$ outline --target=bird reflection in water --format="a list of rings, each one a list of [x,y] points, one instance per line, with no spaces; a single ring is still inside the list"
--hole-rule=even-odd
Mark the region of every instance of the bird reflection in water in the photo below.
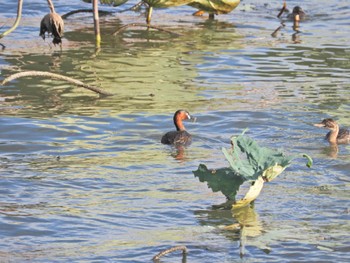
[[[185,161],[186,157],[186,154],[185,147],[181,145],[179,146],[175,146],[175,148],[174,152],[172,152],[171,156],[175,159],[182,162]]]

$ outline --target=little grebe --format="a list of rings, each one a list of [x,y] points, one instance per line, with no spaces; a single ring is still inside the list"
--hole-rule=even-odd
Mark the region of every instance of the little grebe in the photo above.
[[[346,144],[350,143],[350,131],[342,128],[339,128],[339,126],[336,121],[330,118],[326,119],[324,119],[321,123],[313,125],[317,127],[322,127],[326,128],[330,130],[331,131],[327,133],[326,138],[327,141],[332,144]]]
[[[293,9],[292,13],[288,15],[288,19],[292,19],[294,21],[305,20],[306,18],[306,14],[300,6],[295,6]]]
[[[185,120],[189,120],[194,119],[187,111],[183,110],[179,110],[177,111],[176,111],[173,118],[174,124],[176,128],[176,131],[171,131],[164,134],[161,140],[161,143],[165,144],[169,144],[177,146],[185,146],[190,144],[192,139],[192,137],[186,130],[184,126],[182,121]]]

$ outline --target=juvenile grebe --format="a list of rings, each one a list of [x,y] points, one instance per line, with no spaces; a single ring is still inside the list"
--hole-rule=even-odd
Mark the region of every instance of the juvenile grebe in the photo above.
[[[326,119],[324,119],[321,123],[313,125],[317,127],[322,127],[326,128],[330,130],[331,131],[327,133],[326,138],[327,141],[332,144],[346,144],[350,143],[350,131],[342,128],[340,129],[338,124],[337,123],[337,122],[330,118]]]
[[[62,39],[64,28],[64,24],[63,20],[60,15],[58,15],[53,9],[53,11],[46,15],[44,17],[41,21],[40,28],[40,32],[39,36],[41,36],[44,40],[45,38],[45,33],[48,32],[48,34],[52,34],[53,36],[53,41],[52,41],[54,45],[58,44],[61,45],[62,43]]]
[[[288,15],[288,18],[293,20],[294,21],[305,20],[306,16],[306,14],[300,6],[295,6],[293,9],[292,13]],[[297,16],[299,16],[298,20],[297,17]]]
[[[186,130],[184,126],[182,121],[185,120],[189,120],[194,119],[187,111],[183,110],[179,110],[177,111],[176,111],[173,118],[174,124],[176,128],[176,131],[171,131],[164,134],[161,140],[161,143],[165,144],[169,144],[177,146],[185,146],[190,144],[192,139],[192,137]]]

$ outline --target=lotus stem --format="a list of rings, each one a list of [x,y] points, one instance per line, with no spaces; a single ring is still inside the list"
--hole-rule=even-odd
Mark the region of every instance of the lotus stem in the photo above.
[[[155,256],[153,257],[153,261],[158,261],[160,258],[161,257],[167,254],[178,250],[182,250],[183,252],[183,256],[185,256],[188,252],[187,248],[185,247],[187,246],[177,246],[170,248],[163,251],[162,251]]]
[[[150,26],[151,19],[153,8],[152,6],[148,6],[147,12],[147,16],[146,21],[147,25]]]
[[[94,26],[95,32],[96,44],[96,48],[98,49],[100,48],[101,40],[100,28],[99,21],[98,4],[98,0],[93,0],[93,8]]]
[[[15,22],[11,28],[4,32],[5,33],[0,34],[0,39],[4,37],[9,34],[16,29],[19,24],[21,17],[22,12],[23,0],[18,0],[17,16]]]
[[[85,88],[101,95],[110,96],[115,95],[113,94],[105,91],[99,88],[92,86],[86,84],[78,80],[69,77],[54,73],[42,71],[23,71],[25,72],[21,72],[13,74],[6,78],[2,81],[1,85],[4,85],[9,82],[18,78],[25,77],[33,76],[46,77],[63,80],[81,87]]]

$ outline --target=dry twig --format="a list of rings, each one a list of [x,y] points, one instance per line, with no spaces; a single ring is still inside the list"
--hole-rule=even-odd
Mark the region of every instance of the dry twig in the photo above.
[[[163,251],[162,251],[155,256],[153,257],[153,261],[158,261],[160,258],[161,257],[167,254],[178,250],[182,250],[183,254],[183,256],[188,253],[188,251],[186,247],[187,246],[176,246],[171,248],[170,248]]]
[[[285,0],[282,8],[277,16],[278,19],[283,13],[286,9],[286,2]]]

